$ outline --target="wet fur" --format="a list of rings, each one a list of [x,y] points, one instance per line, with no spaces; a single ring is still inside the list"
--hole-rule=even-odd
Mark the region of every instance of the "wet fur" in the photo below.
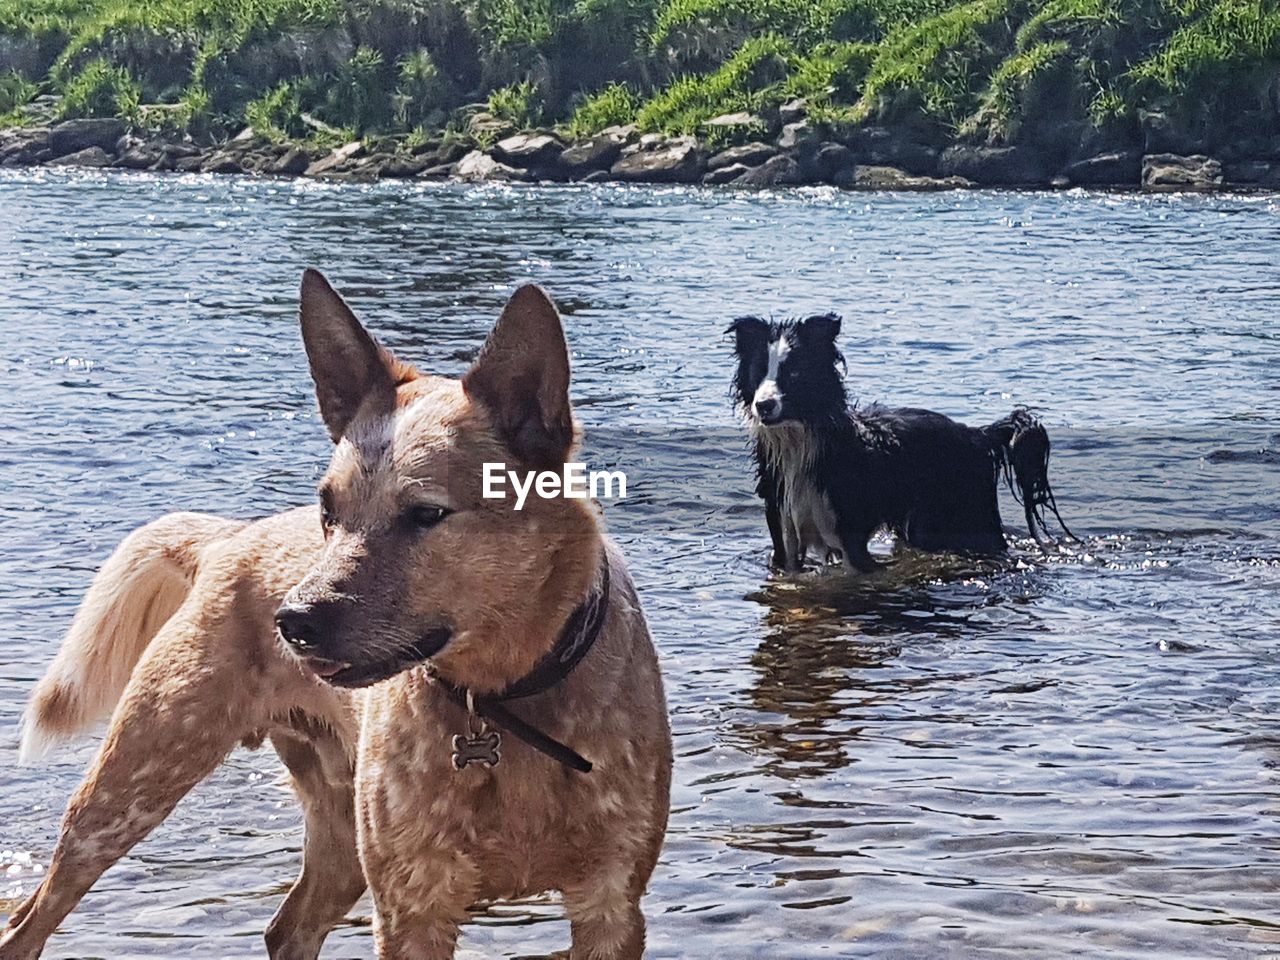
[[[636,958],[643,950],[644,922],[638,905],[660,850],[668,812],[671,746],[657,657],[622,557],[602,533],[597,507],[585,501],[531,499],[518,515],[507,502],[479,498],[479,464],[490,458],[531,465],[571,456],[577,436],[568,404],[568,360],[558,316],[541,290],[518,290],[465,381],[420,375],[379,349],[324,280],[309,272],[303,286],[303,330],[322,413],[336,447],[325,484],[327,510],[309,506],[250,524],[176,514],[141,529],[119,547],[96,578],[50,671],[33,696],[25,724],[28,752],[85,729],[115,705],[106,739],[67,808],[57,848],[39,887],[12,915],[0,939],[0,960],[31,959],[103,871],[149,833],[236,746],[270,740],[291,774],[306,820],[303,870],[266,931],[268,954],[276,960],[314,960],[327,933],[370,884],[374,897],[374,933],[379,957],[450,958],[460,923],[474,901],[560,890],[571,922],[574,958]],[[529,671],[591,588],[603,562],[609,563],[613,588],[600,638],[564,683],[519,703],[519,715],[593,760],[595,771],[580,775],[508,737],[498,768],[451,769],[449,740],[466,729],[463,713],[411,659],[415,640],[435,625],[448,624],[450,640],[433,662],[444,678],[480,690],[497,690]],[[396,663],[397,676],[374,686],[352,690],[325,682],[314,672],[322,653],[354,665]],[[317,645],[299,656],[279,642],[274,621],[282,605],[313,611]],[[425,497],[447,503],[453,512],[434,530],[407,530],[402,512]]]
[[[988,427],[974,428],[928,410],[870,405],[858,407],[848,403],[841,372],[844,362],[836,343],[841,320],[833,315],[820,315],[797,322],[769,323],[751,316],[732,323],[737,361],[733,392],[749,428],[757,470],[757,494],[764,499],[775,567],[798,570],[810,554],[821,560],[839,558],[849,568],[867,572],[877,567],[866,546],[871,536],[882,527],[921,550],[993,555],[1006,549],[997,496],[997,480],[1002,472],[1023,504],[1031,533],[1039,539],[1047,536],[1043,510],[1058,512],[1048,480],[1049,439],[1040,422],[1022,407]]]

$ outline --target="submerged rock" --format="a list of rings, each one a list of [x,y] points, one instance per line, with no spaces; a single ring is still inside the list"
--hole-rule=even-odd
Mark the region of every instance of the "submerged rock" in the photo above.
[[[491,181],[519,181],[525,179],[525,172],[501,163],[480,150],[474,150],[466,155],[454,166],[452,176],[468,182]]]
[[[853,167],[836,185],[851,189],[872,190],[932,191],[973,188],[973,182],[958,176],[939,178],[914,175],[898,168],[882,165],[859,165]]]
[[[761,164],[778,153],[778,148],[770,144],[758,141],[728,148],[716,154],[710,158],[707,165],[708,169],[714,171],[734,165],[743,165],[747,167],[753,167]]]
[[[633,153],[625,154],[612,166],[610,173],[613,179],[630,182],[692,183],[699,180],[703,165],[697,142],[690,136],[668,141],[647,141],[641,137],[640,149]]]
[[[353,141],[331,151],[328,155],[310,164],[303,173],[308,176],[322,176],[333,172],[350,161],[357,158],[363,154],[365,150],[364,144],[359,141]]]
[[[1229,183],[1272,188],[1280,187],[1280,161],[1253,159],[1229,163],[1224,166],[1224,179]]]
[[[772,157],[762,165],[747,170],[731,182],[736,186],[763,188],[778,185],[797,185],[805,182],[799,163],[791,156],[783,154]]]
[[[625,139],[619,136],[602,133],[586,142],[568,147],[559,155],[559,166],[570,178],[580,178],[593,171],[606,170],[617,160],[625,144]]]
[[[543,133],[519,134],[500,140],[494,147],[492,153],[495,159],[515,167],[537,168],[546,166],[554,162],[564,150],[564,146],[556,137]]]
[[[296,176],[305,173],[311,164],[311,158],[306,151],[298,147],[291,147],[266,167],[265,172],[278,175]]]
[[[1221,163],[1216,159],[1200,154],[1185,156],[1173,154],[1148,154],[1142,158],[1142,186],[1148,189],[1170,188],[1175,189],[1211,189],[1221,186],[1223,181],[1223,171]]]
[[[246,172],[238,158],[226,152],[217,152],[205,159],[200,168],[202,172],[218,174],[238,174]]]
[[[957,145],[944,150],[939,159],[938,170],[945,176],[958,176],[982,185],[997,186],[1040,186],[1048,183],[1054,171],[1043,154],[1031,148],[1018,146],[1000,147]]]
[[[108,167],[113,163],[113,158],[102,147],[94,146],[53,159],[49,162],[49,166]]]
[[[115,144],[126,131],[126,127],[122,121],[112,118],[87,118],[63,121],[49,130],[49,146],[55,156],[61,156],[97,146],[105,150],[114,149]]]
[[[703,176],[702,181],[703,185],[721,185],[730,183],[747,172],[752,168],[743,163],[735,163],[728,166],[722,166],[710,171]]]
[[[1135,152],[1109,152],[1074,162],[1063,169],[1062,174],[1070,183],[1078,185],[1136,185],[1140,182],[1142,165],[1140,153]]]

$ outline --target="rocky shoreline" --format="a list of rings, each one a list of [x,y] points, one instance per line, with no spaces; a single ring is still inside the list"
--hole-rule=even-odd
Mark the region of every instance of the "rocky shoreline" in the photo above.
[[[247,128],[227,141],[201,144],[188,135],[163,135],[132,131],[117,119],[73,119],[54,124],[0,130],[0,167],[37,166],[128,169],[163,172],[300,176],[336,181],[370,182],[382,180],[697,184],[753,188],[825,184],[852,190],[940,190],[995,187],[1045,189],[1080,187],[1153,190],[1280,190],[1280,142],[1243,144],[1209,153],[1177,151],[1152,142],[1061,157],[1028,145],[1000,146],[929,142],[910,132],[866,125],[837,131],[809,121],[803,101],[782,107],[772,136],[714,150],[700,138],[642,134],[632,126],[611,127],[583,142],[567,142],[550,130],[517,132],[481,115],[473,116],[469,135],[437,138],[373,137],[332,147],[266,141]]]

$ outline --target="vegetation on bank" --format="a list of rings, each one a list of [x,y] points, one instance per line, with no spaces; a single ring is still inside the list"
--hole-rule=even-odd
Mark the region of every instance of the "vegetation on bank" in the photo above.
[[[1130,130],[1151,113],[1206,139],[1274,134],[1280,105],[1280,9],[1268,0],[0,0],[0,119],[13,126],[36,114],[26,106],[45,93],[57,95],[57,116],[118,116],[140,127],[189,131],[198,137],[223,138],[248,125],[267,139],[336,139],[389,133],[478,135],[467,119],[480,110],[520,128],[557,125],[577,139],[616,123],[732,141],[758,135],[759,119],[794,97],[807,98],[810,119],[833,124],[882,124],[917,128],[921,137],[1004,144]],[[709,127],[708,120],[739,112],[752,117]]]

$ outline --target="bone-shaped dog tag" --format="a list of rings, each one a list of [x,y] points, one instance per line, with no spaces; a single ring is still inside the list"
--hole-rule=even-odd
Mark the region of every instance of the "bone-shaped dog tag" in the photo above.
[[[478,763],[488,767],[496,766],[501,758],[500,749],[501,737],[497,731],[486,731],[473,736],[455,735],[452,739],[452,761],[455,769],[461,770],[471,764]]]

